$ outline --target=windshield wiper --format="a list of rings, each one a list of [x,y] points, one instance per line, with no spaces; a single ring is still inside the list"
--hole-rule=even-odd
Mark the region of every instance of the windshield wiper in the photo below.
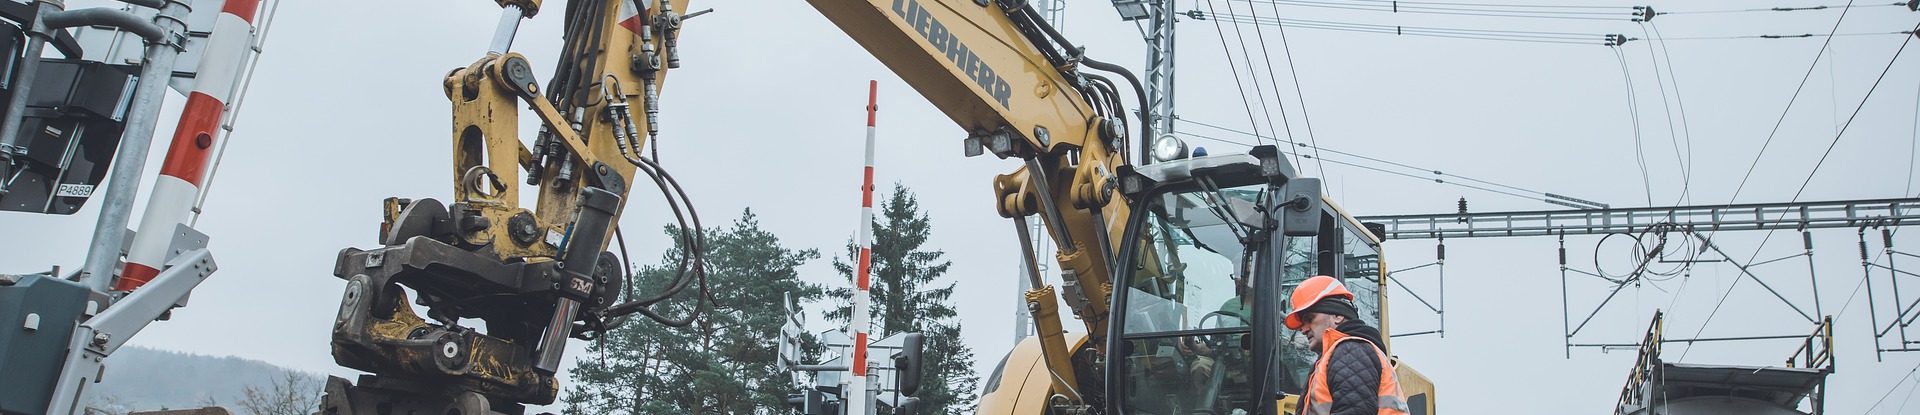
[[[1210,177],[1202,176],[1197,180],[1203,191],[1200,197],[1210,212],[1223,221],[1230,231],[1241,241],[1245,241],[1251,232],[1244,223],[1240,222],[1232,209],[1232,205],[1225,194],[1218,187]]]

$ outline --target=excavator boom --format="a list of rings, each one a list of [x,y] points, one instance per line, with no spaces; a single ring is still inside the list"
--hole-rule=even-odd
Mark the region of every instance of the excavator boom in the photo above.
[[[1076,147],[1091,127],[1087,121],[1096,118],[1093,107],[1079,94],[1076,80],[1067,79],[1070,62],[1056,62],[1049,58],[1065,53],[1051,44],[1035,44],[1027,34],[1040,29],[1024,27],[996,4],[981,5],[965,1],[911,0],[810,0],[812,5],[970,134],[987,134],[1003,128],[1032,148],[1044,150],[1056,144]],[[1047,139],[1035,137],[1041,130],[1047,131]]]
[[[1115,85],[1105,77],[1080,71],[1083,66],[1119,74],[1139,90],[1137,81],[1122,68],[1087,59],[1024,3],[993,1],[893,0],[808,0],[819,11],[949,117],[965,132],[964,146],[968,157],[990,152],[1001,159],[1020,158],[1022,166],[993,180],[995,211],[1012,220],[1030,265],[1035,253],[1026,236],[1026,217],[1038,215],[1056,246],[1064,284],[1057,290],[1043,281],[1036,267],[1026,270],[1034,288],[1023,295],[1033,318],[1052,388],[1071,401],[1068,406],[1087,406],[1083,374],[1094,373],[1108,327],[1108,302],[1113,284],[1108,274],[1120,228],[1128,214],[1124,203],[1113,203],[1118,170],[1127,165],[1129,125]],[[1089,335],[1070,342],[1063,329],[1056,298],[1064,300]]]

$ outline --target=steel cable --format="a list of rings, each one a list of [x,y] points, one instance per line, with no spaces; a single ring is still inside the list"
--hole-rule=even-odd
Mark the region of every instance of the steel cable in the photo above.
[[[1678,84],[1678,78],[1673,69],[1673,61],[1669,53],[1669,49],[1664,37],[1653,22],[1648,21],[1644,23],[1652,32],[1650,45],[1657,45],[1664,60],[1667,74],[1666,78],[1672,85],[1674,93],[1673,98],[1679,111],[1681,130],[1684,136],[1685,148],[1685,155],[1682,165],[1682,173],[1683,183],[1681,199],[1675,205],[1685,204],[1691,202],[1691,173],[1694,167],[1693,158],[1693,150],[1690,125],[1688,121],[1683,95]]]
[[[1328,153],[1419,171],[1434,176],[1430,177],[1397,172],[1391,172],[1396,174],[1439,183],[1459,183],[1442,179],[1451,178],[1533,194],[1535,196],[1521,195],[1512,192],[1498,191],[1497,193],[1512,195],[1536,201],[1546,197],[1548,193],[1446,172],[1407,164],[1324,147],[1301,145],[1318,153],[1323,150]],[[1252,136],[1249,132],[1229,128],[1214,124],[1192,120],[1176,116],[1175,121],[1183,122],[1241,135]],[[1251,146],[1247,144],[1207,137],[1202,137],[1222,142]],[[1338,164],[1353,165],[1335,160],[1328,161]],[[1310,155],[1306,157],[1318,158],[1318,155]]]
[[[1539,201],[1542,199],[1526,195],[1506,191],[1428,177],[1402,172],[1394,171],[1381,168],[1336,160],[1324,160],[1325,162],[1405,177],[1442,184],[1446,184],[1510,196],[1526,200]],[[1183,131],[1176,131],[1174,134],[1224,143],[1250,147],[1256,145],[1206,135]],[[1294,155],[1300,155],[1293,151],[1281,150],[1283,154]]]
[[[1217,18],[1214,22],[1217,35],[1222,44],[1224,57],[1228,60],[1227,64],[1234,77],[1236,88],[1240,96],[1251,127],[1254,131],[1253,136],[1257,142],[1263,142],[1262,136],[1259,134],[1257,121],[1252,112],[1252,106],[1246,94],[1245,87],[1241,82],[1237,67],[1233,64],[1231,51],[1224,36],[1224,29]],[[1213,1],[1206,2],[1210,14],[1214,11]]]
[[[1831,141],[1792,198],[1790,202],[1798,201],[1817,173],[1861,111],[1903,53],[1914,37],[1907,37],[1889,60],[1887,65],[1862,97],[1856,108],[1837,132]],[[1756,258],[1774,233],[1774,230],[1768,230],[1748,261],[1749,263]],[[1724,293],[1720,301],[1716,305],[1713,312],[1702,324],[1695,336],[1706,327],[1726,299]],[[1916,24],[1914,30],[1920,31],[1920,24]],[[1782,212],[1782,218],[1789,212]],[[1732,293],[1730,288],[1726,294]],[[1685,358],[1685,351],[1681,357]]]
[[[1309,0],[1235,0],[1244,2],[1330,9],[1398,13],[1487,17],[1559,19],[1568,20],[1630,20],[1634,18],[1631,8],[1621,6],[1609,7],[1607,11],[1524,10],[1520,9],[1499,10],[1495,9],[1446,6],[1426,6],[1410,4],[1403,2],[1395,4],[1362,4]]]
[[[1669,103],[1672,98],[1668,96],[1666,87],[1667,77],[1662,74],[1662,61],[1656,51],[1659,47],[1653,42],[1646,42],[1650,60],[1652,64],[1657,86],[1660,93],[1663,112],[1667,121],[1669,141],[1672,146],[1683,184],[1682,195],[1677,197],[1671,205],[1678,206],[1685,200],[1685,183],[1690,183],[1690,175],[1687,171],[1686,157],[1682,155],[1678,136],[1679,130],[1674,121],[1674,110]],[[1644,36],[1652,40],[1653,36],[1644,24],[1640,26]],[[1669,66],[1672,62],[1667,62]]]
[[[1625,54],[1617,47],[1612,47],[1611,49],[1616,57],[1625,79],[1626,93],[1633,134],[1635,159],[1641,175],[1647,204],[1651,207],[1652,203],[1650,176],[1644,154],[1640,118],[1638,113],[1637,92],[1631,77],[1631,71],[1626,62]]]
[[[1206,12],[1195,10],[1187,13],[1190,18],[1215,20],[1238,24],[1249,24],[1277,26],[1281,25],[1304,28],[1365,33],[1504,41],[1546,43],[1603,45],[1609,43],[1606,35],[1576,33],[1483,29],[1469,29],[1434,27],[1387,25],[1296,19],[1260,17],[1231,14],[1220,14],[1210,10]]]
[[[1317,166],[1322,178],[1327,176],[1324,167],[1324,159],[1320,157],[1320,151],[1317,142],[1317,137],[1314,132],[1304,96],[1304,90],[1301,86],[1297,68],[1291,55],[1291,48],[1286,36],[1285,25],[1275,24],[1279,32],[1285,58],[1289,68],[1290,78],[1294,86],[1307,135],[1314,151],[1314,158],[1318,161]],[[1279,13],[1275,5],[1275,12],[1277,17]]]
[[[1253,55],[1248,51],[1241,25],[1233,25],[1236,35],[1236,39],[1243,56],[1242,61],[1248,69],[1247,75],[1253,86],[1252,88],[1259,103],[1260,111],[1266,122],[1267,127],[1270,133],[1275,131],[1272,119],[1272,112],[1265,97],[1265,91],[1261,88],[1260,81],[1251,59]],[[1287,142],[1291,144],[1295,142],[1289,129],[1285,133]],[[1226,4],[1230,14],[1234,14],[1233,1],[1229,0]],[[1276,146],[1279,142],[1280,134],[1274,132],[1273,136]],[[1263,55],[1265,53],[1264,34],[1261,35]],[[1267,59],[1267,68],[1271,74],[1271,60]],[[1276,94],[1275,102],[1281,101]],[[1282,113],[1284,122],[1285,113],[1283,108]],[[1278,82],[1275,77],[1272,82]],[[1259,27],[1255,26],[1257,32]],[[1209,1],[1211,7],[1212,0]]]
[[[1263,60],[1269,76],[1269,83],[1272,87],[1275,96],[1274,100],[1281,112],[1281,125],[1284,129],[1288,144],[1298,145],[1293,135],[1290,120],[1285,109],[1284,99],[1279,90],[1278,78],[1273,69],[1273,63],[1269,54],[1270,49],[1264,39],[1264,30],[1256,24],[1255,29],[1262,53]],[[1258,18],[1256,8],[1249,4],[1249,13]],[[1301,165],[1300,158],[1296,156],[1294,161],[1296,165]],[[1269,116],[1268,123],[1269,130],[1274,130]],[[1254,80],[1255,88],[1259,87],[1257,75]],[[1232,11],[1231,5],[1234,0],[1228,0],[1230,12]],[[1276,8],[1275,17],[1279,15]],[[1321,176],[1325,177],[1323,168]],[[1235,31],[1239,31],[1238,24]],[[1250,62],[1250,56],[1246,59]]]

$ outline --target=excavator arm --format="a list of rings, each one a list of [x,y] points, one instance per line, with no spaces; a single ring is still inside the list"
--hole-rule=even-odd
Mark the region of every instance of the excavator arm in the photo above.
[[[1113,289],[1109,268],[1128,213],[1125,204],[1113,201],[1118,168],[1127,164],[1129,133],[1116,86],[1107,78],[1080,71],[1084,67],[1117,73],[1137,87],[1138,82],[1120,67],[1087,59],[1023,2],[979,0],[808,0],[814,7],[948,116],[965,132],[964,146],[968,157],[990,152],[997,157],[1021,159],[1022,167],[993,179],[995,210],[1016,222],[1025,256],[1033,257],[1024,218],[1038,214],[1058,249],[1057,258],[1064,275],[1062,293],[1043,283],[1036,268],[1026,270],[1035,288],[1025,294],[1055,391],[1081,405],[1089,399],[1077,391],[1098,391],[1080,384],[1097,358],[1108,328],[1108,300]],[[1088,349],[1070,350],[1057,309],[1055,296],[1062,298],[1085,325]]]
[[[508,50],[520,22],[541,12],[540,0],[495,0],[504,10],[491,48],[473,64],[452,70],[442,82],[452,107],[453,189],[451,202],[389,198],[385,203],[378,248],[341,250],[333,274],[349,282],[333,330],[333,356],[340,365],[369,372],[356,385],[338,377],[329,380],[321,410],[325,414],[418,413],[489,414],[556,400],[556,376],[568,338],[590,338],[619,325],[627,314],[642,313],[671,325],[686,323],[653,314],[648,307],[687,287],[700,274],[698,233],[686,230],[681,236],[691,261],[670,289],[645,299],[620,298],[625,278],[617,258],[606,249],[636,178],[645,177],[666,196],[683,229],[701,229],[683,193],[653,157],[641,155],[658,133],[659,86],[667,70],[679,65],[677,38],[688,0],[568,1],[562,51],[554,76],[542,86],[527,58]],[[529,108],[541,127],[530,148],[518,139],[520,108]],[[522,183],[537,195],[531,209],[521,206]],[[424,318],[410,308],[407,289],[427,311]],[[483,321],[484,328],[461,326],[463,318]]]

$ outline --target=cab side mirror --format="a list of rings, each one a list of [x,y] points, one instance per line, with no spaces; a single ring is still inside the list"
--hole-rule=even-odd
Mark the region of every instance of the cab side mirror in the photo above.
[[[1319,234],[1321,210],[1320,206],[1324,205],[1321,178],[1294,178],[1281,187],[1281,203],[1279,207],[1284,235],[1292,237],[1313,236]]]

